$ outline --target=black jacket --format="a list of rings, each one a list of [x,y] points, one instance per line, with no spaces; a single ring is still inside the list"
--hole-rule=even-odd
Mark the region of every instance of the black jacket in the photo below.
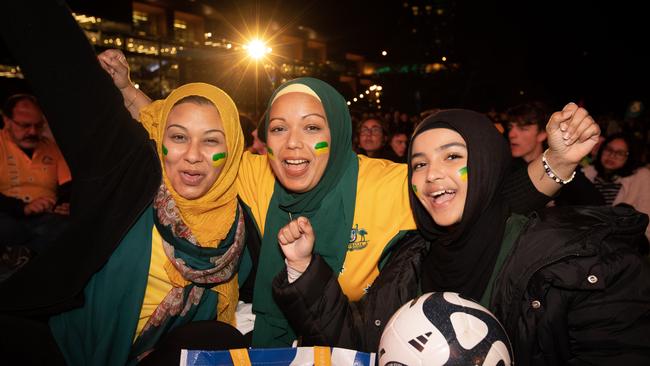
[[[648,222],[647,216],[630,208],[616,207],[564,207],[544,210],[533,214],[515,244],[496,280],[490,308],[507,330],[515,351],[517,365],[560,365],[564,364],[637,365],[650,365],[650,264],[639,252],[639,245],[645,245],[644,229]],[[358,303],[348,303],[339,286],[337,279],[322,258],[315,255],[307,271],[292,284],[288,284],[284,270],[274,280],[274,297],[305,345],[332,345],[376,353],[382,330],[391,315],[402,305],[418,295],[420,265],[427,250],[427,243],[420,236],[410,236],[401,242],[366,295]]]

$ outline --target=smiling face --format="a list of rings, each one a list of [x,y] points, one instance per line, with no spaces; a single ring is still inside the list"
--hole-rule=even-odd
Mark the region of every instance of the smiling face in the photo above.
[[[163,141],[163,161],[166,175],[175,191],[182,197],[186,199],[198,199],[207,193],[218,178],[227,157],[227,148],[224,127],[219,113],[215,106],[208,104],[199,104],[192,102],[184,102],[173,107],[167,118]]]
[[[443,128],[435,128],[421,133],[412,141],[411,165],[413,173],[411,182],[418,198],[435,223],[441,226],[446,227],[459,223],[462,219],[467,193],[467,171],[468,153],[465,141],[456,131]]]
[[[319,183],[327,166],[329,158],[329,149],[331,145],[331,135],[323,106],[318,99],[305,93],[291,92],[278,97],[271,107],[269,114],[269,122],[267,134],[267,146],[270,150],[269,158],[272,169],[276,177],[285,189],[297,193],[303,193],[311,190]]]

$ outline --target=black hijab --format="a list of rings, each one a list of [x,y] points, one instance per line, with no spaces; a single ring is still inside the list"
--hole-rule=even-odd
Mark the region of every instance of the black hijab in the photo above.
[[[412,191],[410,193],[410,199],[416,223],[423,236],[431,242],[431,249],[422,268],[422,292],[439,291],[449,291],[458,292],[477,301],[481,299],[493,270],[500,249],[506,222],[510,212],[504,200],[500,195],[502,185],[509,168],[511,157],[510,151],[504,138],[486,116],[473,111],[457,109],[442,111],[428,117],[418,125],[411,139],[408,155],[408,168],[409,182],[412,178],[411,151],[415,138],[425,131],[437,128],[447,128],[457,132],[464,138],[468,152],[468,189],[461,222],[451,227],[442,227],[436,224]]]

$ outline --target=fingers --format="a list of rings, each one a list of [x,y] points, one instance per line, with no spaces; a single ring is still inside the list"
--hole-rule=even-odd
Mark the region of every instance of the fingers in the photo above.
[[[550,118],[547,124],[547,132],[551,133],[559,128],[563,131],[566,131],[568,128],[568,122],[578,108],[576,104],[571,102],[566,105],[561,111],[553,113]]]
[[[278,235],[278,242],[283,245],[286,245],[294,242],[304,235],[313,238],[314,236],[313,229],[308,219],[304,217],[300,217],[294,220],[293,220],[279,230]]]
[[[279,230],[278,235],[278,242],[282,245],[287,245],[292,243],[296,241],[301,235],[297,224],[294,220],[289,223]]]
[[[305,235],[312,238],[314,237],[313,227],[311,225],[310,221],[305,217],[300,217],[296,220],[301,232]]]
[[[585,138],[581,135],[593,125],[597,125],[593,119],[589,114],[587,110],[583,108],[578,108],[575,112],[572,117],[568,123],[568,127],[562,136],[565,141],[565,145],[570,145],[574,143],[579,140],[584,141],[592,137],[590,135]]]

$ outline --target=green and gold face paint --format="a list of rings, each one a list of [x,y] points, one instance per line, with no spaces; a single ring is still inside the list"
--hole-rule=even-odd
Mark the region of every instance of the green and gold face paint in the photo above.
[[[320,155],[324,154],[329,153],[329,146],[327,142],[325,141],[321,141],[323,142],[319,142],[314,146],[315,152],[317,156]]]
[[[221,152],[223,153],[219,153],[213,154],[212,159],[212,166],[216,168],[222,166],[226,161],[227,156],[227,152]]]
[[[458,170],[459,175],[462,181],[467,181],[468,177],[468,170],[466,166]]]
[[[271,148],[267,146],[266,148],[268,155],[270,159],[275,159],[275,156],[272,149]]]
[[[164,144],[162,146],[162,150],[163,156],[166,156],[168,154],[168,150]]]
[[[413,185],[411,186],[413,191],[416,195],[417,197],[418,195],[418,190],[416,185],[415,184],[411,184]]]

